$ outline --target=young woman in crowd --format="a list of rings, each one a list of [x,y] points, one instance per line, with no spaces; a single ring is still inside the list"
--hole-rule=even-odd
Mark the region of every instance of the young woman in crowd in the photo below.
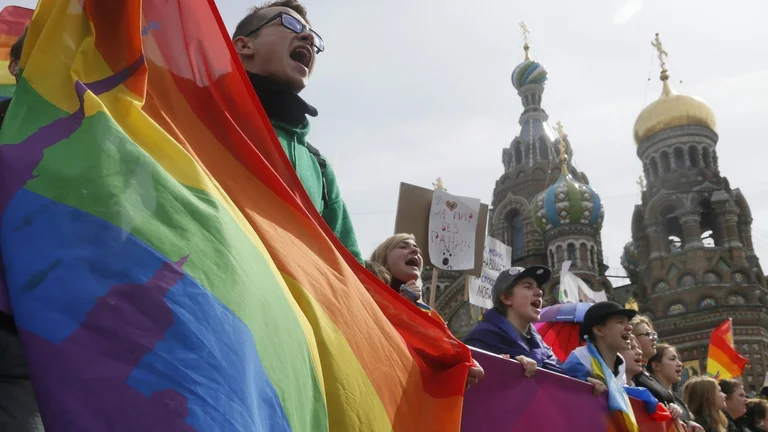
[[[643,352],[639,345],[638,339],[634,335],[630,335],[630,344],[627,348],[620,352],[620,354],[624,360],[626,369],[626,385],[631,387],[635,386],[633,379],[634,377],[643,372],[644,368],[643,363]]]
[[[746,408],[746,413],[742,418],[742,422],[741,422],[745,432],[759,432],[768,431],[768,401],[761,399],[752,399],[747,401]]]
[[[648,317],[643,315],[637,314],[631,323],[633,328],[632,333],[637,339],[643,354],[643,363],[647,364],[650,358],[656,354],[657,334],[654,330],[652,323]]]
[[[709,377],[693,377],[684,385],[684,399],[685,403],[696,420],[703,428],[705,432],[727,432],[728,422],[723,412],[726,407],[726,395],[721,391],[717,381]]]
[[[677,418],[687,425],[688,429],[693,431],[702,430],[698,420],[693,419],[688,407],[685,402],[676,396],[672,389],[674,384],[679,383],[682,377],[682,365],[679,354],[675,348],[666,344],[660,344],[655,347],[656,353],[649,359],[647,368],[650,372],[653,379],[648,381],[642,381],[646,385],[651,384],[647,388],[658,400],[666,405],[675,418]]]
[[[423,269],[423,258],[412,234],[395,234],[387,239],[376,248],[366,266],[369,270],[380,279],[422,310],[437,319],[443,321],[439,314],[423,302],[421,298],[422,290],[421,274]]]
[[[412,234],[395,234],[387,239],[374,250],[370,260],[366,263],[366,267],[381,280],[425,312],[444,323],[439,314],[421,301],[421,291],[422,287],[421,274],[423,267],[423,258]],[[469,370],[466,382],[467,388],[476,383],[484,376],[484,371],[475,360]]]
[[[742,383],[734,379],[724,379],[719,382],[720,389],[726,396],[726,406],[724,413],[728,422],[727,432],[744,432],[737,421],[746,414],[746,404],[747,400],[745,391]]]

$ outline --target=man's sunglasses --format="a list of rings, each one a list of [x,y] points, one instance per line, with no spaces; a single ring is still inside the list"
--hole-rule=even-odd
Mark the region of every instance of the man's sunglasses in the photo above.
[[[634,335],[637,336],[645,336],[649,338],[649,339],[653,341],[658,339],[658,336],[656,332],[650,331],[649,332],[641,333]]]
[[[305,32],[309,32],[313,37],[317,55],[325,50],[325,45],[323,39],[313,30],[304,24],[295,17],[289,14],[281,12],[272,17],[249,32],[245,36],[247,37],[255,33],[277,19],[281,19],[281,24],[286,28],[298,34]]]

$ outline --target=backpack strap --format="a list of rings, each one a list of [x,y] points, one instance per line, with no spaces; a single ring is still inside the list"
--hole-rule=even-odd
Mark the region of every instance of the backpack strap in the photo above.
[[[309,152],[314,156],[318,163],[321,172],[322,184],[322,197],[323,209],[328,208],[329,204],[329,200],[325,176],[325,173],[328,165],[326,160],[323,158],[318,149],[313,146],[308,142],[306,142],[306,146]]]

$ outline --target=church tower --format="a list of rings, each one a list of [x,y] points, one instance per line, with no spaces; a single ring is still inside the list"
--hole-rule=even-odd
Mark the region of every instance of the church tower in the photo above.
[[[541,104],[548,73],[544,66],[531,58],[527,27],[522,24],[525,58],[512,72],[511,81],[521,100],[523,109],[519,118],[520,132],[502,152],[503,173],[495,184],[488,222],[488,235],[512,247],[511,265],[525,267],[533,265],[544,265],[552,268],[554,277],[545,289],[545,304],[556,302],[560,268],[563,261],[570,258],[573,262],[571,270],[595,290],[606,289],[612,294],[611,285],[605,277],[600,232],[603,215],[602,204],[597,194],[589,185],[587,177],[572,165],[573,153],[569,139],[564,133],[559,136],[547,122],[549,117]],[[464,280],[459,272],[439,271],[435,307],[445,320],[453,333],[461,339],[476,324],[480,314],[478,308],[470,305],[466,299]],[[424,281],[430,281],[431,269],[427,268],[422,276]]]
[[[659,98],[644,109],[637,118],[634,128],[637,155],[642,163],[646,187],[642,194],[642,204],[636,205],[631,223],[632,241],[625,246],[622,263],[635,287],[634,294],[642,312],[651,317],[662,340],[676,346],[688,366],[704,372],[709,335],[712,329],[729,317],[733,318],[735,344],[740,353],[750,359],[750,369],[745,371],[744,382],[747,389],[760,389],[766,371],[768,351],[768,291],[763,273],[753,247],[751,232],[752,217],[746,199],[739,189],[733,189],[719,171],[715,115],[708,105],[697,98],[676,93],[671,87],[665,63],[666,53],[657,34],[654,42],[661,65],[662,92]]]
[[[531,212],[535,225],[543,235],[546,249],[546,263],[553,271],[553,275],[558,276],[564,261],[571,261],[570,271],[580,277],[592,289],[596,291],[606,290],[606,294],[612,293],[612,287],[605,274],[606,267],[603,263],[600,231],[604,217],[604,209],[599,195],[588,183],[584,175],[579,179],[568,164],[567,145],[567,136],[564,134],[562,124],[558,122],[558,126],[561,167],[557,181],[533,199]],[[559,289],[557,278],[550,283],[551,289],[545,293],[551,294],[552,300],[556,299]]]

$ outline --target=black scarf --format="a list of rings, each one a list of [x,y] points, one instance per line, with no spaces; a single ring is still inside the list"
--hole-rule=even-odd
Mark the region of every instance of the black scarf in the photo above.
[[[264,76],[248,72],[249,79],[267,115],[271,121],[277,121],[296,128],[303,126],[307,121],[307,115],[314,117],[318,115],[317,110],[301,98],[298,93],[291,89],[287,86]]]

